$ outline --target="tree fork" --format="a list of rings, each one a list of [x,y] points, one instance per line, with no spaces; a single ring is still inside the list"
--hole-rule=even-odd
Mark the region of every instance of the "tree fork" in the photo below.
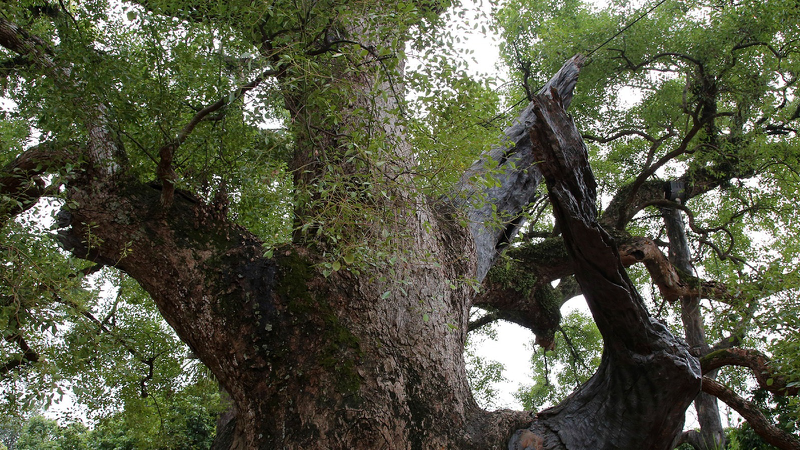
[[[597,372],[586,384],[557,406],[539,413],[529,428],[517,431],[509,444],[509,449],[522,450],[533,442],[543,449],[585,449],[636,448],[669,449],[682,428],[684,411],[700,390],[700,366],[685,345],[673,337],[664,326],[651,318],[631,281],[627,277],[613,239],[598,225],[595,204],[596,183],[588,163],[588,154],[579,133],[554,91],[537,95],[534,101],[537,120],[530,131],[535,155],[547,183],[552,204],[579,282],[605,343],[601,364]]]

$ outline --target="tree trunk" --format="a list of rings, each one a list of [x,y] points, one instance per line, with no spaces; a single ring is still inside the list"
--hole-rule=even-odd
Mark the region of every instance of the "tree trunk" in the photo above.
[[[630,449],[669,449],[682,427],[684,410],[700,390],[700,367],[685,345],[671,336],[666,327],[650,318],[634,286],[625,273],[614,241],[596,222],[595,195],[596,184],[588,164],[588,154],[577,130],[558,100],[555,92],[550,97],[541,95],[534,100],[538,120],[531,130],[533,149],[547,183],[556,218],[585,297],[604,340],[604,352],[598,372],[584,385],[559,405],[540,413],[530,428],[516,431],[509,448]]]
[[[682,440],[688,443],[698,450],[710,450],[724,448],[725,438],[716,397],[700,391],[694,403],[700,428],[699,432],[690,429]],[[662,214],[669,239],[670,260],[675,267],[683,273],[689,275],[693,273],[694,269],[691,263],[691,255],[683,221],[679,211],[673,208],[662,208]],[[684,327],[686,341],[693,350],[695,355],[704,356],[710,351],[706,338],[700,306],[700,295],[686,295],[681,297],[681,317]],[[704,375],[712,379],[716,379],[716,371]]]
[[[57,90],[74,101],[74,138],[83,139],[64,150],[40,148],[55,166],[81,161],[67,181],[58,239],[73,255],[124,271],[147,291],[168,323],[215,376],[230,398],[231,410],[222,418],[215,448],[236,449],[524,449],[668,449],[681,428],[684,411],[700,390],[700,366],[685,346],[650,316],[623,268],[615,243],[596,221],[594,180],[579,133],[566,112],[583,58],[569,60],[506,132],[506,143],[482,156],[465,174],[450,199],[430,199],[416,188],[414,153],[403,126],[403,53],[410,28],[428,23],[448,1],[298,3],[296,12],[272,22],[272,15],[258,9],[256,16],[239,16],[236,7],[216,18],[212,2],[135,2],[154,14],[173,15],[178,21],[219,22],[251,40],[267,69],[253,81],[198,111],[184,124],[168,124],[180,133],[143,152],[153,157],[158,184],[143,184],[116,137],[100,79],[91,82],[69,58],[6,17],[0,17],[0,46],[16,54],[32,75],[50,78]],[[462,355],[475,289],[520,228],[542,178],[546,179],[569,259],[550,265],[549,273],[574,271],[604,339],[605,349],[598,373],[563,403],[532,418],[525,412],[482,412],[470,394]],[[257,237],[228,218],[224,205],[209,205],[193,194],[176,189],[176,152],[200,122],[259,84],[266,75],[273,75],[291,118],[296,224],[295,243],[266,251]],[[42,192],[41,174],[57,170],[31,150],[14,164],[26,182],[0,180],[19,203],[0,212],[0,222],[31,206]],[[518,320],[550,337],[558,318],[554,308],[539,308],[491,295],[483,300],[512,312]],[[614,227],[625,223],[656,187],[640,178],[627,192],[625,205],[613,203]],[[342,234],[358,240],[366,256],[356,263],[351,254],[340,254]],[[474,183],[476,177],[495,177],[492,183]],[[544,287],[546,270],[533,274]]]
[[[527,415],[509,412],[485,413],[475,405],[467,383],[462,355],[471,287],[464,285],[454,287],[448,282],[475,270],[468,260],[452,257],[453,245],[467,246],[467,240],[440,239],[447,231],[437,224],[414,244],[415,251],[432,251],[448,265],[401,263],[392,268],[397,279],[408,280],[402,293],[392,281],[376,282],[382,268],[366,277],[358,277],[343,269],[325,278],[314,268],[314,253],[296,245],[277,250],[273,259],[264,258],[258,240],[226,219],[218,211],[177,193],[171,210],[162,211],[159,190],[130,181],[121,192],[75,192],[72,198],[82,204],[73,214],[71,227],[60,234],[63,244],[77,255],[117,267],[139,281],[156,302],[165,318],[220,381],[236,408],[235,430],[230,448],[346,448],[351,449],[500,448],[515,425],[522,425]]]
[[[178,190],[168,208],[161,201],[161,189],[118,176],[111,187],[77,179],[70,195],[71,225],[59,232],[63,245],[78,256],[119,268],[137,280],[156,302],[164,317],[218,379],[233,403],[233,417],[221,431],[220,448],[249,449],[299,448],[396,449],[459,448],[490,449],[505,448],[513,431],[531,422],[526,412],[485,412],[476,407],[467,383],[462,355],[473,288],[459,281],[477,274],[474,240],[454,221],[458,213],[439,203],[413,204],[413,208],[396,212],[402,219],[406,249],[394,264],[338,270],[324,276],[319,269],[321,247],[291,245],[265,255],[258,239],[228,219],[223,210]],[[607,346],[600,370],[590,382],[560,406],[540,414],[527,432],[544,438],[545,448],[638,448],[646,442],[653,448],[667,448],[678,431],[684,409],[699,388],[697,361],[658,324],[652,321],[625,275],[609,237],[595,224],[579,230],[574,223],[594,223],[593,193],[577,192],[585,209],[565,212],[557,208],[573,262]],[[574,153],[575,141],[558,142],[535,132],[530,139],[536,145]],[[589,183],[591,175],[585,162],[565,169],[559,177],[577,176]],[[571,121],[547,124],[581,143]],[[537,105],[535,124],[546,120]],[[393,231],[397,223],[371,225]],[[560,104],[547,114],[565,114]],[[519,449],[520,432],[509,445]]]

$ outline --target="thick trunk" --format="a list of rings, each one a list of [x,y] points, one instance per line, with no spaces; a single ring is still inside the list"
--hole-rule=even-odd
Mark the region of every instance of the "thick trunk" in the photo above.
[[[76,181],[71,192],[72,223],[60,233],[63,244],[76,255],[119,268],[138,281],[151,296],[168,322],[217,378],[232,402],[231,415],[221,423],[220,448],[253,449],[301,448],[342,449],[503,448],[513,430],[530,419],[522,412],[487,413],[479,409],[470,394],[462,355],[473,288],[469,282],[476,272],[474,244],[449,205],[433,205],[415,190],[407,175],[414,162],[397,112],[396,79],[402,72],[399,64],[390,71],[374,51],[384,45],[379,27],[361,20],[382,16],[356,12],[341,16],[306,53],[318,55],[319,73],[314,78],[290,66],[279,71],[296,141],[292,168],[298,193],[297,244],[276,249],[267,258],[257,238],[228,220],[224,212],[178,190],[164,203],[161,190],[119,177],[111,187],[97,188],[90,179]],[[338,251],[335,235],[359,238],[367,256],[351,265],[341,262],[340,270],[321,270],[333,251]],[[349,55],[345,58],[325,55],[333,49]],[[380,5],[356,4],[368,10]],[[330,225],[342,227],[331,234]],[[386,256],[370,259],[372,253]]]
[[[222,422],[218,449],[302,449],[555,448],[668,448],[680,428],[683,412],[700,388],[698,363],[681,343],[650,318],[623,269],[613,241],[596,222],[594,183],[580,137],[562,108],[569,102],[582,57],[569,61],[507,132],[509,145],[491,151],[468,171],[449,205],[434,204],[415,189],[413,155],[402,124],[402,54],[407,28],[420,23],[417,9],[379,2],[352,2],[330,14],[316,14],[321,5],[301,3],[296,23],[271,23],[269,13],[241,25],[271,65],[290,113],[295,153],[290,167],[296,177],[297,243],[265,252],[259,239],[228,219],[225,211],[175,188],[175,152],[207,113],[226,104],[223,99],[203,109],[160,146],[156,174],[163,187],[148,186],[130,178],[125,156],[109,124],[109,108],[69,64],[59,65],[62,56],[6,18],[0,18],[0,45],[24,57],[76,102],[75,117],[85,136],[80,151],[84,167],[68,180],[60,240],[74,255],[122,270],[141,283],[168,322],[221,383],[233,406]],[[534,421],[522,412],[487,413],[477,408],[467,385],[462,354],[475,280],[481,281],[520,226],[544,174],[572,264],[606,344],[603,361],[595,377],[562,404],[538,415]],[[182,20],[205,21],[212,12],[203,1],[191,5],[152,7],[160,14],[175,14]],[[39,192],[39,186],[6,182],[9,194],[20,199],[23,210]],[[352,253],[333,260],[343,248],[339,234],[356,240],[367,256],[351,266]],[[552,318],[552,310],[521,309],[526,322]],[[419,2],[419,10],[437,10],[447,2]],[[474,180],[482,176],[497,177],[492,189]],[[640,207],[645,184],[629,193]],[[20,167],[29,179],[38,176],[38,169]],[[464,213],[470,223],[462,227],[458,213]],[[627,217],[631,208],[620,208],[619,217]],[[400,55],[394,65],[388,55]]]
[[[171,210],[163,211],[159,190],[132,182],[115,192],[74,192],[72,199],[81,206],[74,211],[71,226],[60,233],[62,242],[77,255],[118,267],[139,281],[156,302],[167,321],[215,375],[230,396],[236,412],[230,448],[345,448],[349,449],[500,448],[514,427],[524,423],[525,414],[508,412],[482,413],[473,401],[466,380],[462,355],[471,288],[464,284],[455,287],[449,282],[475,270],[465,259],[451,257],[454,246],[468,252],[468,241],[436,238],[445,234],[436,224],[413,244],[415,251],[432,252],[447,264],[400,263],[393,267],[378,267],[366,278],[342,269],[325,278],[316,271],[313,254],[298,246],[276,249],[274,258],[265,258],[257,238],[229,222],[215,209],[177,193]],[[376,281],[391,269],[406,284]]]
[[[111,187],[96,188],[91,179],[77,180],[71,193],[72,221],[60,234],[63,244],[76,255],[119,268],[134,277],[152,297],[167,320],[217,378],[231,399],[233,415],[220,434],[226,448],[345,448],[349,449],[504,448],[512,433],[531,420],[524,412],[485,413],[476,406],[467,385],[462,354],[473,289],[462,281],[476,274],[475,242],[441,205],[413,202],[394,212],[394,222],[369,225],[371,232],[396,231],[401,223],[405,250],[391,262],[364,267],[344,267],[325,276],[317,269],[322,261],[319,247],[287,246],[266,257],[257,238],[228,220],[223,210],[205,204],[190,195],[177,191],[170,205],[161,203],[161,190],[119,177]],[[546,443],[546,448],[639,448],[646,443],[653,448],[666,448],[679,428],[683,410],[699,388],[697,364],[664,328],[650,319],[623,270],[611,241],[596,224],[581,230],[574,222],[594,224],[594,209],[565,212],[556,207],[571,257],[608,347],[599,371],[586,386],[557,408],[541,413],[531,427],[511,440],[512,449],[528,434]],[[574,141],[553,144],[552,139],[536,134],[534,145],[572,148]],[[564,123],[563,116],[555,127],[581,142],[571,122]],[[584,180],[592,176],[585,166],[568,168]],[[536,107],[536,126],[546,119]]]

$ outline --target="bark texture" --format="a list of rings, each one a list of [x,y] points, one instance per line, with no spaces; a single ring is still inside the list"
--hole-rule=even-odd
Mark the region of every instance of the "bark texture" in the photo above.
[[[515,236],[524,223],[522,212],[535,200],[536,192],[542,178],[532,151],[532,143],[529,130],[537,121],[532,102],[505,132],[505,145],[492,149],[465,172],[456,194],[456,203],[463,207],[467,206],[469,225],[476,247],[478,281],[482,281],[503,249]],[[582,64],[585,58],[580,54],[567,61],[539,93],[545,93],[555,90],[561,97],[565,109],[569,106]],[[495,178],[494,187],[482,188],[476,186],[475,179],[487,176]]]
[[[6,18],[0,18],[0,45],[26,58],[35,69],[77,100],[75,126],[83,128],[82,141],[74,146],[85,166],[66,185],[67,200],[59,220],[61,244],[78,257],[120,269],[141,283],[172,327],[216,377],[230,397],[233,409],[222,419],[216,449],[311,449],[572,448],[667,448],[680,428],[683,412],[700,387],[699,367],[685,347],[649,316],[625,273],[613,241],[597,223],[593,180],[581,139],[566,112],[583,58],[570,60],[506,133],[508,145],[489,152],[465,174],[451,204],[424,198],[409,181],[414,155],[404,131],[400,110],[402,60],[390,72],[375,49],[401,53],[403,39],[395,35],[398,22],[384,13],[383,3],[355,2],[332,20],[315,21],[321,28],[301,31],[277,28],[271,33],[247,30],[275,76],[291,118],[295,152],[292,161],[298,195],[298,229],[321,229],[308,218],[332,204],[317,188],[322,181],[347,180],[345,198],[356,198],[367,212],[351,225],[371,243],[385,236],[404,240],[388,263],[324,274],[319,268],[332,244],[308,231],[267,257],[258,238],[232,221],[222,204],[215,206],[175,187],[175,152],[208,111],[224,103],[212,103],[182,126],[180,136],[157,144],[156,183],[146,184],[135,178],[107,117],[114,116],[97,92],[90,92],[59,54]],[[462,353],[475,292],[464,280],[482,280],[519,227],[544,174],[569,256],[538,274],[536,293],[554,273],[575,272],[607,344],[600,369],[589,382],[559,406],[539,414],[533,422],[526,412],[484,412],[477,407],[467,384]],[[188,2],[183,15],[176,4],[153,6],[153,11],[199,22],[208,18],[204,2]],[[553,318],[552,309],[519,308],[521,320],[529,325]],[[318,59],[313,77],[292,62],[293,50]],[[21,198],[38,195],[30,184],[5,182],[8,191]],[[394,182],[380,198],[369,196],[373,180]],[[382,155],[347,154],[365,143]],[[495,188],[483,189],[475,177],[496,177]],[[325,55],[342,52],[347,45],[360,49],[343,58]],[[509,298],[488,296],[487,301],[499,306]],[[40,173],[19,167],[30,182]],[[376,220],[375,211],[386,212],[390,220]],[[466,215],[469,224],[462,227],[458,214]]]
[[[600,369],[588,382],[559,405],[539,413],[530,428],[516,431],[508,449],[540,448],[551,449],[590,448],[594,449],[635,448],[668,449],[682,428],[684,410],[700,390],[700,367],[685,345],[673,337],[664,326],[649,316],[635,288],[626,275],[614,241],[598,224],[595,203],[596,184],[588,164],[587,151],[571,119],[565,112],[556,94],[546,93],[534,99],[537,123],[530,131],[536,158],[547,182],[551,201],[579,282],[605,343]]]
[[[81,205],[72,213],[71,224],[59,234],[65,247],[82,257],[120,268],[138,280],[154,299],[166,319],[219,380],[235,405],[235,427],[229,448],[365,448],[496,448],[505,441],[512,427],[525,421],[525,414],[506,412],[491,414],[480,411],[471,398],[461,355],[465,335],[469,288],[453,289],[442,281],[471,270],[458,260],[452,265],[407,265],[395,268],[397,275],[414,282],[403,295],[398,291],[385,296],[391,285],[360,279],[343,271],[325,278],[314,269],[313,253],[299,246],[280,249],[273,258],[264,258],[259,241],[212,208],[177,191],[170,211],[162,210],[161,190],[131,181],[124,190],[101,192],[74,192],[72,198]],[[452,241],[420,237],[419,248],[451,250]]]

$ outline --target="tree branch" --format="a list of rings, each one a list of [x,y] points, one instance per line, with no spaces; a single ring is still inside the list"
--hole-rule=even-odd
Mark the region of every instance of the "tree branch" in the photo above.
[[[598,372],[584,385],[559,405],[539,414],[529,430],[517,430],[509,444],[509,449],[525,449],[520,438],[530,432],[544,440],[543,448],[637,448],[668,449],[681,429],[685,410],[700,390],[700,369],[696,359],[689,354],[686,344],[674,338],[665,327],[650,317],[641,298],[625,272],[613,239],[597,224],[596,183],[588,162],[588,153],[575,126],[553,93],[551,98],[538,96],[533,107],[537,120],[530,130],[533,152],[547,183],[550,199],[579,283],[604,341],[604,352]]]
[[[11,335],[5,337],[6,342],[15,343],[19,347],[22,352],[22,354],[1,366],[0,367],[0,376],[4,376],[12,370],[27,364],[38,362],[40,357],[39,357],[38,353],[31,349],[19,331]]]
[[[179,146],[183,144],[199,123],[205,119],[212,113],[218,111],[242,97],[249,91],[256,88],[268,77],[280,74],[281,69],[269,69],[264,71],[252,81],[240,87],[228,96],[220,99],[198,111],[184,127],[174,140],[162,146],[159,150],[159,160],[157,168],[157,175],[162,184],[161,204],[168,209],[172,204],[174,193],[174,184],[177,177],[172,167],[175,152]]]
[[[505,132],[505,143],[484,154],[463,176],[453,195],[453,202],[466,211],[470,230],[476,245],[477,263],[477,280],[482,281],[499,255],[524,224],[523,211],[535,198],[541,175],[531,151],[531,142],[528,130],[536,120],[531,103]],[[581,66],[584,62],[584,56],[578,55],[568,61],[540,92],[544,95],[551,95],[551,89],[561,98],[565,108],[569,105]]]
[[[742,416],[759,436],[768,443],[782,450],[800,450],[800,440],[796,437],[772,425],[769,421],[757,407],[739,396],[732,390],[726,387],[720,383],[707,377],[703,377],[702,382],[702,387],[703,391],[720,399]]]
[[[611,229],[623,230],[633,217],[640,211],[648,206],[663,206],[680,207],[674,202],[661,204],[657,202],[664,200],[664,182],[656,180],[645,181],[633,192],[633,182],[620,188],[607,207],[599,221],[601,226]],[[711,166],[688,170],[674,181],[682,181],[686,187],[686,196],[687,200],[713,190],[733,178],[750,178],[755,174],[751,169],[739,170],[717,166]]]
[[[652,240],[642,237],[635,237],[619,245],[619,250],[622,264],[627,267],[637,263],[643,263],[655,284],[657,285],[662,296],[667,301],[672,303],[687,294],[688,286],[681,279],[674,267]]]
[[[53,143],[43,143],[27,150],[0,170],[0,194],[8,199],[0,203],[0,227],[11,218],[29,209],[46,193],[45,184],[40,176],[53,170],[62,168],[69,163],[76,163],[78,159],[76,147],[72,145],[59,146]]]
[[[760,387],[777,395],[797,396],[800,392],[800,386],[788,386],[790,380],[785,376],[776,372],[770,364],[770,359],[758,350],[737,348],[729,348],[714,351],[700,358],[701,367],[704,374],[725,366],[731,365],[750,368]]]

